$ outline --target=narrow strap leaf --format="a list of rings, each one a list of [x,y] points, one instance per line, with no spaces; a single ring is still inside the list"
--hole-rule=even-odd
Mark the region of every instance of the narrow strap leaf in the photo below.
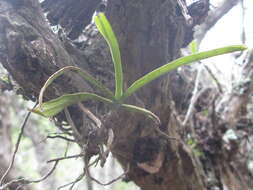
[[[238,51],[242,51],[246,49],[246,47],[244,46],[239,45],[235,45],[233,46],[229,46],[208,51],[197,53],[177,59],[152,71],[139,79],[132,84],[126,91],[123,95],[122,100],[127,97],[133,94],[134,92],[148,83],[169,72],[170,71],[175,69],[181,66],[197,61],[211,57],[219,55],[233,52]]]
[[[40,105],[37,106],[33,109],[31,111],[36,113],[45,117],[52,117],[56,115],[60,112],[66,107],[77,103],[80,102],[89,100],[93,100],[109,104],[113,104],[113,101],[95,94],[91,93],[82,92],[82,93],[67,94],[59,97],[57,98],[43,103],[39,106]]]
[[[54,80],[63,74],[68,71],[75,71],[83,78],[87,81],[89,82],[96,87],[107,97],[113,100],[114,96],[111,91],[107,88],[100,82],[87,73],[81,69],[77,67],[72,66],[68,66],[59,70],[52,75],[51,75],[42,88],[40,92],[39,99],[39,106],[41,106],[43,100],[43,96],[46,89]]]
[[[161,123],[159,117],[157,116],[152,112],[148,110],[147,109],[132,105],[126,104],[121,104],[122,107],[127,110],[131,112],[137,112],[143,114],[148,117],[155,121],[157,125],[158,124],[159,125]]]
[[[122,69],[121,58],[120,54],[119,45],[115,35],[109,22],[106,17],[103,13],[100,13],[94,17],[94,21],[99,31],[102,35],[106,41],[110,49],[111,54],[113,63],[114,64],[115,82],[115,98],[119,100],[123,93],[123,74]]]

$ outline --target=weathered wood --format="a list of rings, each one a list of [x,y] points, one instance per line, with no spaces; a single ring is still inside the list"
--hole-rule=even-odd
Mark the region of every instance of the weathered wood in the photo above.
[[[89,22],[94,10],[98,5],[99,1],[47,0],[43,3],[44,10],[48,12],[48,18],[52,25],[60,24],[63,29],[62,33],[54,34],[46,22],[37,0],[9,1],[0,0],[0,60],[3,65],[23,89],[25,95],[31,98],[37,97],[42,85],[52,73],[58,69],[68,65],[73,65],[81,67],[107,85],[110,89],[114,90],[111,59],[105,42]],[[172,189],[183,190],[204,190],[214,186],[207,183],[208,172],[204,166],[205,164],[218,165],[213,172],[218,177],[225,172],[221,170],[223,165],[230,175],[234,175],[225,164],[219,165],[215,156],[202,162],[184,142],[181,125],[174,113],[175,109],[172,97],[181,97],[187,89],[179,90],[183,87],[176,83],[176,73],[174,72],[153,82],[139,91],[127,100],[128,103],[144,106],[157,114],[162,122],[160,129],[169,135],[179,140],[164,139],[154,129],[155,123],[139,114],[132,113],[116,108],[112,108],[111,113],[107,114],[103,105],[92,102],[86,105],[91,109],[95,108],[99,118],[103,115],[104,128],[112,128],[115,136],[112,146],[112,152],[125,169],[130,164],[130,170],[126,180],[132,180],[144,190],[168,190]],[[122,56],[125,84],[127,86],[144,74],[180,56],[180,48],[185,45],[185,39],[189,32],[183,16],[178,14],[177,3],[173,0],[148,0],[144,1],[128,0],[110,0],[107,5],[106,12],[119,41]],[[67,92],[88,91],[96,91],[89,84],[72,73],[59,79],[47,91],[44,98],[49,99]],[[71,109],[70,111],[78,128],[82,133],[83,137],[87,137],[89,131],[83,126],[88,121],[83,121],[82,114],[76,109]],[[150,163],[162,163],[162,167],[154,169],[152,175],[149,171]],[[77,43],[71,41],[81,35],[87,39]],[[223,174],[220,187],[228,178]],[[221,134],[217,133],[217,137],[221,143]],[[209,153],[204,146],[203,150]],[[209,119],[206,125],[210,125]]]
[[[103,68],[110,62],[108,51],[105,47],[101,52],[94,51],[105,44],[98,35],[94,37],[92,44],[79,50],[66,39],[62,41],[49,28],[38,5],[35,0],[27,0],[13,11],[12,5],[4,0],[1,6],[1,11],[10,8],[7,12],[1,14],[0,20],[1,26],[1,42],[2,46],[0,59],[3,65],[24,90],[25,94],[37,97],[41,86],[50,75],[59,68],[68,65],[78,65],[92,73],[92,68],[97,76],[97,68],[92,67],[99,59],[91,59],[92,55],[107,60]],[[113,129],[116,136],[112,150],[115,156],[121,163],[124,168],[130,163],[131,169],[128,177],[146,190],[151,189],[168,189],[168,184],[172,189],[189,190],[187,189],[204,190],[204,185],[195,167],[196,162],[181,141],[168,141],[164,139],[160,142],[160,137],[153,129],[154,123],[141,115],[129,113],[122,110],[116,110],[105,121],[105,127]],[[124,0],[120,1],[108,1],[107,14],[119,40],[122,56],[126,85],[130,84],[139,77],[157,67],[162,65],[179,56],[179,50],[183,43],[185,24],[184,18],[176,13],[176,3],[172,1],[155,1],[151,0],[144,2],[128,1]],[[176,123],[169,119],[170,109],[170,98],[167,85],[169,81],[168,77],[159,79],[141,90],[135,97],[127,101],[137,104],[136,98],[141,100],[145,106],[158,114],[162,120],[162,129],[173,136],[178,136]],[[145,172],[136,165],[138,161],[133,160],[133,151],[136,146],[136,140],[145,137],[154,138],[154,142],[158,144],[159,152],[165,155],[165,159],[162,163],[163,168],[157,173],[152,175]],[[76,91],[93,90],[85,82],[71,75],[56,82],[48,91],[45,98],[51,98],[63,93]],[[70,15],[68,26],[68,16],[57,20],[68,32],[75,23]],[[77,118],[81,116],[76,111],[71,114]],[[147,159],[151,161],[156,157],[156,153]],[[77,1],[75,7],[85,2]],[[186,180],[184,170],[188,171]]]
[[[74,2],[67,0],[46,0],[41,4],[46,13],[48,11],[47,18],[50,21],[51,25],[57,25],[59,24],[64,28],[67,35],[70,39],[75,39],[81,34],[83,29],[89,24],[92,18],[92,16],[95,10],[100,2],[100,0],[78,0]]]

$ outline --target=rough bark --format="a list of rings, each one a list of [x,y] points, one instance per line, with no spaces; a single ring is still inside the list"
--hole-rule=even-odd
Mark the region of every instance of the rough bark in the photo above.
[[[65,30],[65,31],[70,39],[75,39],[81,34],[84,27],[88,25],[89,24],[93,14],[95,10],[100,2],[99,0],[79,0],[74,3],[70,1],[66,0],[62,1],[63,0],[47,0],[49,1],[44,1],[42,4],[43,9],[47,12],[48,12],[47,19],[50,21],[51,25],[56,25],[60,24]]]
[[[154,129],[155,123],[141,115],[128,112],[120,109],[112,110],[110,114],[106,114],[107,107],[93,102],[86,105],[100,116],[104,115],[104,127],[113,129],[115,137],[112,147],[112,152],[125,170],[130,164],[130,170],[126,180],[132,180],[144,190],[166,190],[170,189],[185,190],[203,190],[217,187],[222,188],[226,186],[230,188],[233,184],[237,184],[237,190],[244,188],[223,157],[228,155],[217,149],[218,154],[201,161],[192,148],[185,144],[180,123],[175,114],[173,95],[173,91],[180,88],[176,81],[171,81],[178,73],[173,73],[156,80],[136,93],[134,97],[128,99],[127,102],[137,105],[144,106],[157,114],[162,122],[160,129],[169,135],[179,140],[169,140],[161,136]],[[88,25],[88,21],[91,17],[93,11],[97,6],[97,1],[54,1],[46,0],[43,5],[48,14],[48,19],[55,25],[60,23],[66,35],[54,34],[50,29],[36,0],[10,1],[1,0],[0,11],[0,41],[1,45],[0,54],[0,61],[22,88],[23,94],[32,99],[36,98],[42,85],[50,75],[58,69],[68,65],[75,65],[81,67],[101,80],[113,90],[110,56],[104,42],[94,29],[93,25]],[[148,0],[144,1],[126,0],[109,0],[107,6],[106,13],[120,43],[125,81],[125,86],[129,86],[132,82],[147,72],[180,56],[180,48],[185,45],[185,37],[193,31],[186,24],[184,17],[178,13],[177,3],[173,0]],[[45,99],[53,98],[67,92],[88,91],[95,91],[86,82],[74,75],[68,75],[56,81],[45,95]],[[82,115],[77,109],[71,109],[71,114],[82,136],[86,138],[88,131],[84,129]],[[143,170],[139,164],[154,162],[157,158],[162,162],[162,166],[158,172],[151,174]],[[212,171],[219,182],[214,184],[208,184],[209,169],[204,165],[216,166]],[[82,34],[89,39],[75,45],[66,36],[74,40]],[[207,155],[211,152],[202,148]],[[221,136],[219,133],[219,143],[222,143]],[[79,142],[80,146],[86,142]],[[64,119],[63,115],[57,117]],[[80,24],[83,19],[84,23]]]

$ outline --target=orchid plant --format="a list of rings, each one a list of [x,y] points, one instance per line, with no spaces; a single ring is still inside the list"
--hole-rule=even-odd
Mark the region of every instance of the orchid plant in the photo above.
[[[242,51],[246,49],[246,47],[241,45],[236,45],[220,48],[198,53],[194,53],[191,55],[179,58],[168,63],[154,70],[143,76],[137,80],[125,90],[123,88],[123,75],[120,51],[118,42],[116,37],[109,22],[104,14],[105,13],[100,13],[93,17],[95,23],[98,30],[106,41],[109,47],[114,67],[115,83],[115,91],[114,93],[99,81],[86,72],[81,69],[77,67],[72,66],[68,66],[63,68],[51,75],[42,88],[40,92],[39,99],[39,103],[32,111],[43,116],[48,117],[52,117],[56,115],[64,109],[64,108],[77,103],[80,102],[91,100],[102,102],[109,105],[118,105],[117,107],[129,110],[131,112],[138,112],[143,114],[153,119],[155,122],[160,123],[159,117],[149,110],[134,105],[124,104],[124,100],[128,97],[132,95],[138,90],[147,84],[156,79],[181,66],[204,59],[215,56],[219,55],[233,52],[238,51]],[[65,94],[55,99],[45,102],[43,102],[43,96],[45,91],[52,82],[57,78],[68,71],[72,71],[76,72],[83,78],[100,91],[101,95],[95,94],[96,93],[81,92],[70,94]]]

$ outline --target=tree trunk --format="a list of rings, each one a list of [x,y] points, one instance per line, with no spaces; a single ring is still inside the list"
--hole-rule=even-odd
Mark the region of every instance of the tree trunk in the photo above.
[[[112,129],[115,135],[111,151],[125,170],[130,164],[130,169],[125,180],[133,181],[144,190],[167,190],[171,189],[184,190],[201,190],[227,187],[229,189],[248,189],[240,180],[240,176],[232,169],[231,162],[226,160],[228,152],[223,152],[221,133],[217,137],[218,151],[211,155],[203,148],[205,156],[202,160],[195,154],[193,149],[185,143],[182,127],[176,113],[179,108],[177,102],[182,103],[184,94],[188,89],[180,89],[188,83],[177,80],[179,73],[173,72],[156,80],[140,90],[133,97],[126,99],[128,103],[145,107],[158,115],[161,121],[160,130],[177,139],[168,139],[162,136],[155,130],[156,124],[142,115],[130,113],[122,109],[113,110],[107,115],[108,108],[103,105],[92,102],[85,105],[98,114],[98,118],[104,116],[103,124],[106,129]],[[100,35],[94,30],[94,26],[88,24],[94,10],[99,7],[98,1],[90,0],[76,1],[70,0],[58,1],[46,0],[41,4],[48,15],[48,19],[53,25],[61,24],[62,29],[56,34],[52,32],[42,13],[39,3],[35,0],[0,0],[0,61],[22,88],[23,95],[31,99],[36,99],[43,84],[52,73],[65,66],[72,65],[80,67],[105,83],[110,89],[114,89],[111,60],[108,49]],[[106,14],[112,25],[120,44],[123,66],[125,86],[129,86],[134,81],[148,72],[180,56],[180,48],[187,45],[192,38],[192,26],[188,26],[175,0],[148,0],[144,1],[128,0],[109,0],[106,9]],[[65,93],[87,91],[92,92],[97,91],[78,76],[68,74],[55,82],[47,91],[45,95],[45,101]],[[78,129],[84,138],[87,132],[83,126],[83,115],[77,108],[71,109],[71,115]],[[77,36],[85,36],[87,40],[76,42]],[[60,114],[57,118],[60,121],[65,119],[64,114]],[[210,184],[211,173],[217,181]],[[152,167],[156,161],[162,165],[155,165],[159,168]],[[222,122],[218,121],[216,130]],[[210,131],[215,134],[215,127]]]

